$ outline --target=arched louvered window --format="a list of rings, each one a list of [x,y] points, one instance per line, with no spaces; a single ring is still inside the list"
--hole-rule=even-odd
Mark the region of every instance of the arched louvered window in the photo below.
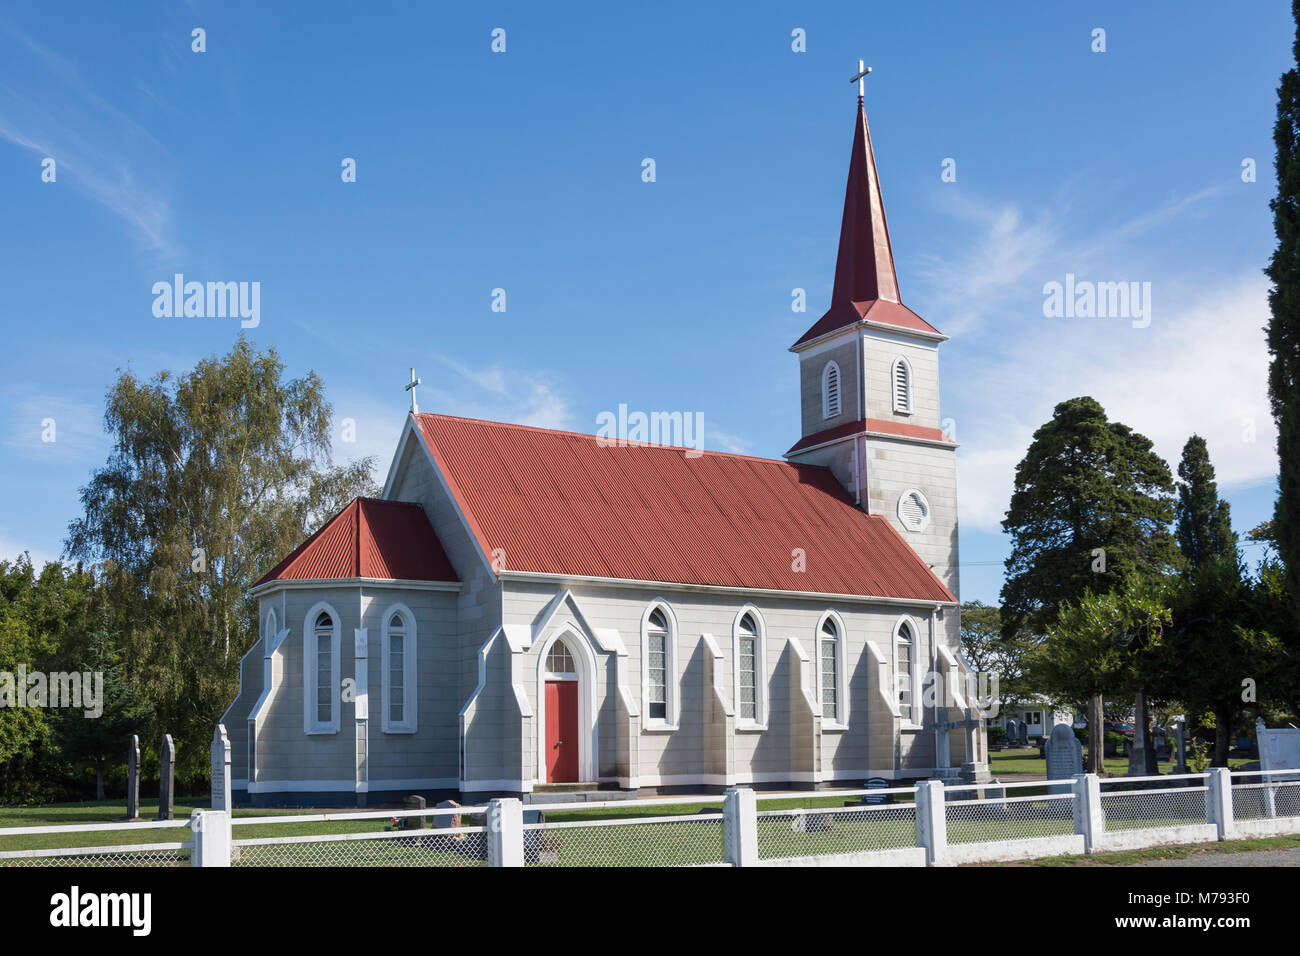
[[[417,729],[418,680],[417,657],[418,642],[415,618],[405,604],[390,607],[385,616],[382,637],[382,687],[384,706],[382,713],[382,728],[384,733],[414,733]]]
[[[923,493],[916,489],[909,489],[900,496],[897,508],[898,518],[906,530],[913,532],[919,532],[924,530],[928,525],[930,518],[930,507],[928,501]]]
[[[898,707],[901,718],[905,723],[912,724],[918,723],[915,707],[915,688],[914,684],[916,657],[916,646],[915,633],[911,622],[905,619],[899,622],[895,630],[894,653],[894,666]]]
[[[824,720],[839,724],[842,719],[842,705],[840,690],[840,678],[841,636],[835,619],[827,616],[821,625],[819,637],[820,668],[822,699],[822,712]]]
[[[678,711],[677,697],[676,624],[670,607],[657,601],[646,610],[642,623],[642,661],[644,716],[643,728],[655,730],[676,730]]]
[[[841,411],[841,390],[840,371],[837,364],[833,361],[827,363],[823,371],[822,380],[823,416],[828,419],[838,416]]]
[[[748,606],[739,612],[733,625],[734,692],[736,703],[740,729],[763,729],[766,725],[766,665],[765,626],[761,615],[755,607]]]
[[[322,602],[312,607],[304,619],[303,674],[304,728],[307,734],[337,733],[339,729],[340,684],[339,679],[340,653],[340,620],[333,608]]]
[[[892,371],[893,409],[895,413],[904,414],[910,414],[913,409],[912,378],[912,370],[906,358],[900,357],[894,361]]]
[[[333,688],[332,667],[333,622],[329,614],[323,611],[318,617],[315,624],[316,652],[316,672],[315,693],[316,719],[318,723],[328,724],[331,720]]]

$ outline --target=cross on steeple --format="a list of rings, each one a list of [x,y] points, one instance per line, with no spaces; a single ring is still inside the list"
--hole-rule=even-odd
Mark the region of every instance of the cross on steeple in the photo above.
[[[411,393],[411,413],[414,414],[418,413],[418,407],[416,397],[416,387],[421,384],[421,380],[415,377],[414,368],[410,368],[410,373],[411,381],[404,388]]]
[[[859,104],[861,105],[864,99],[865,85],[865,77],[872,72],[871,67],[865,66],[864,60],[859,59],[859,71],[849,82],[858,82],[858,94]]]

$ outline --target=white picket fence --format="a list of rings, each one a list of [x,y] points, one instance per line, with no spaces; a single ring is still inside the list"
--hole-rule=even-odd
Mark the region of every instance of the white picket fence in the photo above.
[[[758,810],[759,795],[747,788],[730,789],[723,795],[526,806],[513,799],[492,800],[486,806],[402,811],[371,811],[235,817],[220,811],[196,811],[190,820],[1,829],[0,837],[81,832],[116,833],[133,829],[190,828],[186,841],[89,846],[65,849],[0,851],[0,865],[157,866],[592,866],[738,866],[953,865],[1262,836],[1300,833],[1300,772],[1234,772],[1218,769],[1202,774],[1102,779],[1088,774],[1065,780],[1005,784],[947,786],[933,779],[911,787],[809,793],[809,797],[842,799],[843,806]],[[389,818],[399,821],[398,830],[241,837],[260,825],[343,825]],[[544,821],[537,812],[547,814],[594,810],[651,811],[653,815],[597,817],[571,821]]]

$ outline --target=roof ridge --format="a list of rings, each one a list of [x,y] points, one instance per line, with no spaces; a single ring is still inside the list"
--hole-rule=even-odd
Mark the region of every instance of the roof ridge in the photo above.
[[[589,433],[507,422],[436,413],[420,412],[416,417],[458,421],[583,439],[599,442],[600,436]],[[699,450],[699,456],[721,457],[744,460],[790,468],[825,468],[825,466],[789,462],[776,458],[707,449]],[[635,448],[658,451],[694,452],[693,447],[646,442],[638,442],[620,439],[605,447]]]

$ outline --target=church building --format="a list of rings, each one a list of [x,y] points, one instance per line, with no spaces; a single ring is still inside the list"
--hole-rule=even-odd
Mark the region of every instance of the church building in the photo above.
[[[666,446],[611,443],[591,435],[423,413],[413,401],[380,499],[356,499],[255,584],[260,637],[241,662],[240,693],[222,718],[231,742],[233,795],[256,804],[363,804],[415,793],[467,802],[502,793],[536,801],[549,792],[716,792],[733,784],[775,789],[861,786],[866,779],[981,778],[987,771],[982,715],[967,689],[968,669],[960,653],[955,444],[941,426],[937,350],[946,337],[901,302],[871,137],[859,95],[831,300],[827,312],[790,347],[798,358],[801,431],[783,461]]]

